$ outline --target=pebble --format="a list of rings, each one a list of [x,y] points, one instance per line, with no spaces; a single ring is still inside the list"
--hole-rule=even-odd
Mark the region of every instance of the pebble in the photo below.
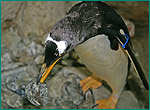
[[[25,89],[25,94],[26,94],[28,99],[33,105],[37,106],[42,105],[46,105],[49,99],[48,96],[48,91],[46,86],[47,85],[43,83],[39,83],[37,84],[36,82],[32,82],[28,84]]]

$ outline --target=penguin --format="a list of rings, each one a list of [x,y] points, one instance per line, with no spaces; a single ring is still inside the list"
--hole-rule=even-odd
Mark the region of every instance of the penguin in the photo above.
[[[38,78],[38,82],[43,83],[54,66],[64,55],[74,49],[83,63],[92,73],[92,75],[80,81],[80,84],[84,93],[90,88],[95,89],[101,86],[104,79],[112,90],[112,93],[108,99],[103,99],[96,101],[97,107],[99,109],[115,109],[117,103],[126,83],[127,77],[131,62],[133,63],[142,80],[144,85],[148,90],[148,84],[143,72],[140,66],[133,53],[132,48],[131,40],[126,37],[127,35],[129,38],[129,33],[127,27],[124,22],[120,15],[112,8],[103,2],[97,1],[83,1],[73,6],[66,15],[53,26],[50,32],[49,32],[45,41],[45,58],[41,73]]]

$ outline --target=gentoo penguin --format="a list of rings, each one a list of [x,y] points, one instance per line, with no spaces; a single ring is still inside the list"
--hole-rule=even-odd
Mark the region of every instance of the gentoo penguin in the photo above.
[[[132,61],[137,71],[140,75],[143,82],[148,90],[148,84],[146,80],[143,72],[132,51],[130,38],[128,40],[129,33],[127,28],[124,22],[118,13],[106,4],[102,2],[90,1],[92,2],[83,2],[79,3],[72,7],[65,17],[58,21],[53,27],[49,33],[45,41],[45,58],[44,63],[45,63],[42,67],[42,73],[37,80],[43,83],[46,78],[58,60],[60,59],[67,53],[74,49],[78,55],[81,60],[85,65],[92,73],[92,75],[80,81],[80,84],[84,92],[84,93],[90,88],[97,88],[102,85],[101,81],[103,80],[106,81],[111,88],[112,92],[111,96],[107,99],[98,100],[97,102],[99,109],[114,109],[126,83],[126,81],[130,64],[130,60]]]

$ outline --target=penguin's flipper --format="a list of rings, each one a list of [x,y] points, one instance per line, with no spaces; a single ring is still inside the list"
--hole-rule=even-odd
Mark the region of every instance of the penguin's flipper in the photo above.
[[[91,89],[95,89],[101,86],[102,84],[100,81],[102,80],[98,77],[97,77],[93,74],[90,76],[89,76],[86,78],[80,81],[80,86],[81,86],[84,93],[86,93],[87,90],[91,88]]]
[[[148,91],[149,89],[149,85],[146,78],[144,73],[137,59],[136,58],[130,45],[127,43],[125,47],[125,51],[130,59],[134,66],[135,71],[138,73],[143,83],[143,84]],[[124,34],[123,36],[120,32],[117,38],[119,42],[119,43],[124,44],[126,40],[124,36]]]
[[[115,109],[116,105],[118,101],[118,98],[116,97],[112,94],[108,99],[104,99],[96,101],[96,104],[98,104],[97,107],[97,109]]]

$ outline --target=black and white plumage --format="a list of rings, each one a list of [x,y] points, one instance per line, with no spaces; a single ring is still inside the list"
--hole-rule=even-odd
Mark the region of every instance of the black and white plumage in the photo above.
[[[82,2],[72,7],[65,17],[60,20],[54,25],[52,29],[48,35],[46,40],[45,43],[45,62],[47,67],[48,67],[54,63],[57,59],[61,57],[66,53],[70,52],[74,48],[81,60],[85,65],[91,72],[107,82],[110,86],[111,87],[113,92],[112,95],[116,97],[118,99],[125,85],[129,67],[130,63],[128,56],[125,52],[125,51],[120,45],[117,38],[123,33],[127,34],[129,37],[129,33],[127,27],[122,19],[118,13],[106,4],[102,2],[98,2],[94,1],[95,2]],[[131,43],[129,39],[126,50],[130,49],[131,51]]]

